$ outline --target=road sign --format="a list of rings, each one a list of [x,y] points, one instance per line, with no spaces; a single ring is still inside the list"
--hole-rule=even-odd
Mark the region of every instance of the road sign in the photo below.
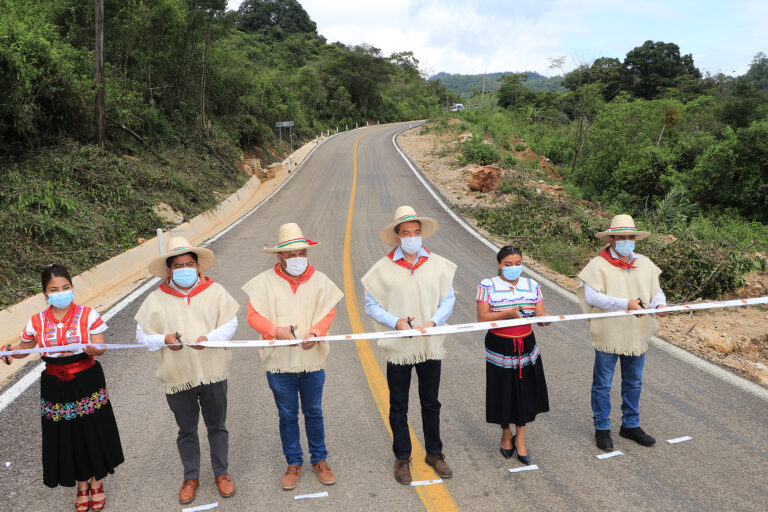
[[[280,143],[282,143],[282,127],[289,127],[289,137],[290,141],[291,153],[293,153],[293,145],[292,128],[294,125],[294,121],[280,121],[275,123],[277,128],[278,126],[279,130]]]

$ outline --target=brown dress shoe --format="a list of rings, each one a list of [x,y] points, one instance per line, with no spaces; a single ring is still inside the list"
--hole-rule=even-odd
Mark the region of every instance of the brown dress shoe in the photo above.
[[[331,470],[326,461],[321,461],[312,465],[313,469],[321,483],[327,485],[331,485],[336,483],[336,478],[335,473]]]
[[[289,465],[282,479],[282,488],[285,490],[292,490],[297,486],[300,474],[301,474],[302,466],[296,465]]]
[[[187,504],[192,502],[195,498],[196,490],[199,484],[199,479],[186,479],[183,483],[181,488],[179,492],[179,502],[182,504]]]
[[[394,475],[397,482],[404,485],[408,485],[412,482],[412,478],[409,464],[411,460],[410,457],[405,459],[396,459],[394,469]]]
[[[215,477],[215,481],[218,488],[219,494],[223,497],[230,497],[235,494],[235,489],[234,484],[231,478],[228,473]]]
[[[451,478],[453,474],[451,469],[445,461],[445,456],[441,453],[437,454],[428,454],[425,458],[425,462],[434,469],[437,474],[442,478]]]

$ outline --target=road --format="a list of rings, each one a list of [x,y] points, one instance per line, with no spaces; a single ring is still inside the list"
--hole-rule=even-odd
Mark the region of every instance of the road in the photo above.
[[[329,462],[338,475],[338,484],[326,488],[307,470],[294,491],[281,491],[279,484],[285,465],[279,441],[277,412],[255,349],[236,349],[229,386],[230,472],[238,489],[234,498],[220,499],[213,483],[202,422],[203,463],[196,505],[219,502],[219,510],[472,510],[766,510],[768,505],[768,403],[654,347],[647,355],[641,414],[642,426],[659,441],[648,449],[617,436],[620,411],[618,372],[613,389],[614,445],[625,455],[598,461],[590,408],[590,389],[593,353],[585,324],[568,322],[535,328],[548,381],[551,410],[529,425],[527,446],[538,470],[511,474],[508,469],[521,465],[499,455],[500,429],[484,421],[485,368],[482,332],[457,335],[446,340],[448,353],[443,363],[440,399],[443,405],[441,427],[445,455],[455,474],[443,484],[419,487],[401,486],[394,481],[390,434],[379,407],[386,396],[383,358],[375,343],[334,343],[326,370],[324,404]],[[387,249],[377,237],[399,204],[411,204],[419,214],[436,218],[441,228],[424,246],[459,265],[454,284],[457,299],[451,323],[475,322],[475,287],[482,279],[495,273],[494,253],[458,224],[437,204],[398,154],[391,137],[409,124],[365,128],[335,136],[320,146],[289,183],[253,215],[210,245],[217,257],[210,274],[242,304],[236,339],[254,339],[246,320],[246,296],[239,288],[257,273],[273,266],[275,256],[262,254],[261,247],[274,244],[280,223],[298,221],[307,237],[322,243],[310,251],[310,262],[328,275],[347,295],[339,305],[331,334],[374,328],[364,314],[360,278]],[[109,352],[102,358],[127,460],[105,483],[108,511],[181,510],[176,497],[183,476],[175,444],[176,425],[155,377],[155,359],[141,349]],[[73,488],[48,489],[41,482],[39,389],[36,383],[0,414],[0,511],[70,511],[75,495]],[[133,317],[143,296],[110,320],[107,343],[132,343],[135,326]],[[549,313],[566,314],[579,312],[573,303],[545,286],[545,302]],[[417,438],[423,440],[416,385],[412,386],[410,419]],[[293,496],[328,491],[328,497],[296,501]],[[420,462],[416,479],[437,478]],[[664,440],[690,435],[693,440],[673,445]]]

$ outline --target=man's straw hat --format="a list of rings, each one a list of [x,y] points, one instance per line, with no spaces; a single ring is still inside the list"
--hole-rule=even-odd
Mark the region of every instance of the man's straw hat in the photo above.
[[[596,233],[596,237],[602,240],[607,240],[609,236],[622,235],[635,235],[637,240],[646,238],[651,234],[648,232],[638,230],[635,226],[634,219],[629,215],[624,214],[614,216],[608,229],[602,232]]]
[[[149,263],[148,268],[149,272],[156,277],[167,278],[167,270],[166,259],[170,257],[177,256],[189,253],[195,253],[198,258],[199,271],[201,274],[211,266],[214,260],[214,253],[208,249],[196,247],[192,247],[186,238],[182,237],[172,237],[167,244],[167,252],[163,255],[156,257]]]
[[[262,249],[266,253],[274,253],[299,250],[315,246],[320,244],[304,237],[300,228],[296,223],[287,223],[279,226],[278,237],[278,242],[276,246]]]
[[[394,221],[383,228],[380,232],[380,237],[381,241],[390,246],[398,246],[394,230],[396,226],[406,222],[419,221],[421,224],[422,239],[426,239],[432,235],[437,230],[438,226],[437,221],[431,218],[418,216],[411,206],[404,205],[397,208],[394,215]]]

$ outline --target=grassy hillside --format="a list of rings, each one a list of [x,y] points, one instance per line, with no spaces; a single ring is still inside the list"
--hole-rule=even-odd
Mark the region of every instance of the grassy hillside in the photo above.
[[[226,11],[226,0],[185,1],[171,0],[105,2],[104,32],[107,129],[104,147],[94,146],[94,2],[0,0],[0,195],[0,214],[5,242],[0,247],[0,308],[38,292],[41,267],[53,262],[65,263],[76,274],[137,244],[138,238],[151,236],[162,223],[151,208],[163,201],[188,218],[212,207],[246,179],[233,165],[244,153],[261,155],[266,163],[285,154],[289,143],[277,147],[276,121],[294,120],[295,146],[325,130],[370,120],[385,122],[427,117],[460,98],[438,82],[427,82],[420,76],[418,60],[408,51],[387,56],[369,45],[328,44],[297,0],[245,0],[237,12]]]

